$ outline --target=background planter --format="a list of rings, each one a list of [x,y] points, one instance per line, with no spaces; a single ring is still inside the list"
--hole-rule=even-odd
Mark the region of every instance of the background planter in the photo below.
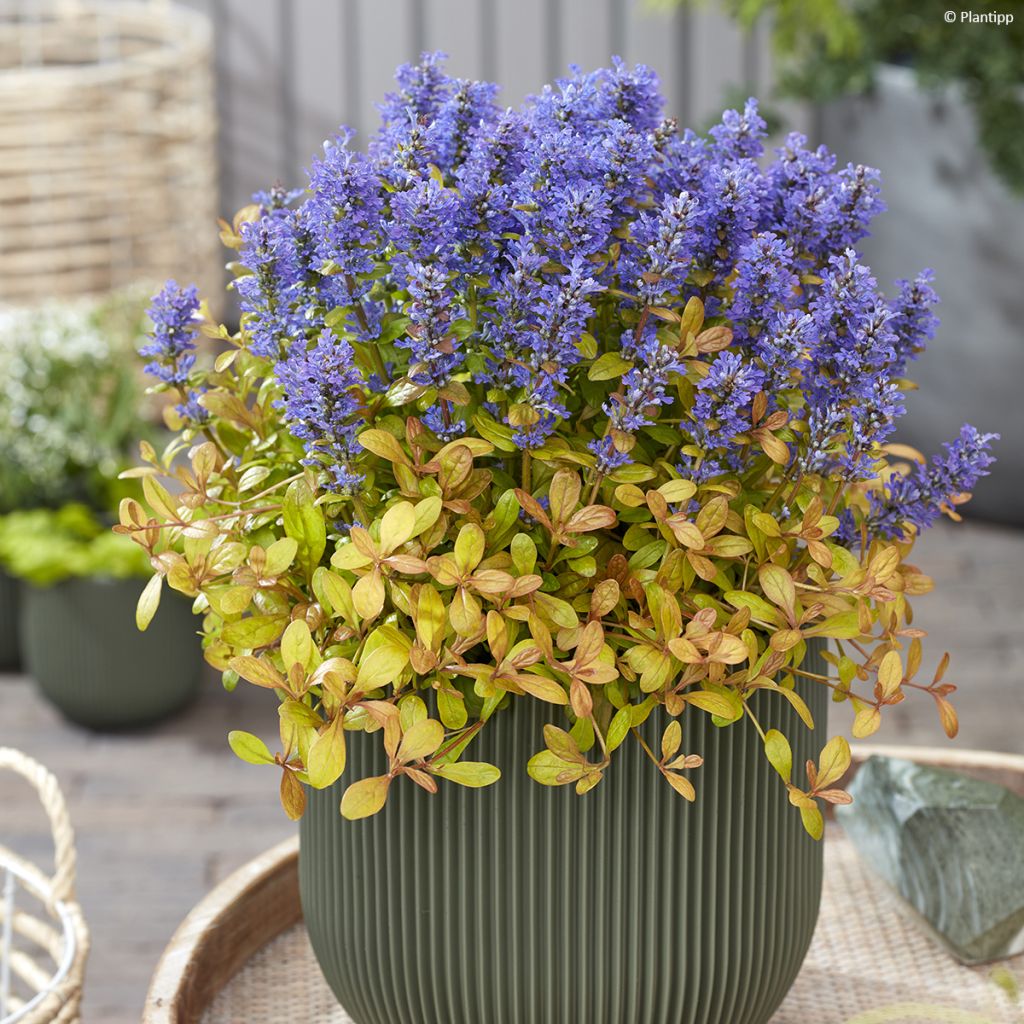
[[[974,117],[955,88],[944,91],[940,98],[920,90],[910,69],[882,66],[875,96],[836,103],[822,111],[820,137],[844,161],[851,160],[881,168],[887,211],[874,222],[871,236],[860,244],[881,285],[889,290],[895,278],[911,278],[925,265],[935,269],[942,324],[928,351],[907,372],[921,387],[907,397],[908,416],[901,422],[897,437],[929,454],[954,437],[964,421],[1002,434],[993,475],[980,483],[966,514],[1019,525],[1024,523],[1024,450],[1018,442],[1024,435],[1024,402],[1020,401],[1024,372],[1024,290],[1021,286],[1021,268],[1024,264],[1024,199],[1014,197],[994,175],[977,141]]]
[[[560,719],[559,709],[524,700],[484,730],[471,747],[473,758],[497,762],[504,774],[498,785],[478,792],[444,785],[434,798],[412,785],[397,785],[383,813],[365,821],[346,822],[337,810],[344,784],[385,769],[378,738],[351,733],[345,782],[313,794],[301,827],[300,881],[303,909],[314,950],[335,995],[358,1024],[618,1024],[765,1024],[795,978],[815,928],[822,874],[822,847],[807,837],[780,781],[765,760],[757,733],[745,722],[720,731],[703,712],[685,714],[683,750],[705,754],[706,765],[693,773],[699,799],[691,806],[669,788],[632,739],[623,745],[604,781],[588,796],[541,787],[525,775],[526,760],[543,747],[542,725]],[[787,730],[797,766],[817,754],[825,739],[828,692],[818,685],[805,692],[819,727],[813,734],[801,726],[786,701],[763,693],[754,701],[761,721]],[[648,738],[657,743],[662,722],[648,723]]]
[[[19,660],[18,643],[18,596],[19,584],[0,569],[0,670],[16,668]]]
[[[106,580],[85,578],[69,580],[48,588],[24,587],[22,591],[21,640],[26,671],[35,678],[44,694],[72,721],[91,728],[116,729],[152,724],[180,709],[195,696],[200,680],[201,657],[195,635],[197,624],[186,600],[166,592],[154,620],[144,634],[135,628],[134,609],[143,583],[139,580]]]

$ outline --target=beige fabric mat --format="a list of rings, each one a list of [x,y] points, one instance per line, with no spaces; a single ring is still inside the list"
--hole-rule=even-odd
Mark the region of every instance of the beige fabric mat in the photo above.
[[[861,864],[849,842],[838,831],[830,834],[826,847],[826,868],[822,912],[808,958],[796,984],[771,1024],[1024,1024],[1024,1005],[1015,1008],[990,978],[991,968],[962,967],[918,927],[893,894]],[[349,1024],[352,1019],[336,1004],[318,969],[302,924],[280,936],[256,955],[217,997],[202,1019],[202,1024]],[[1024,956],[1006,963],[1024,988]]]

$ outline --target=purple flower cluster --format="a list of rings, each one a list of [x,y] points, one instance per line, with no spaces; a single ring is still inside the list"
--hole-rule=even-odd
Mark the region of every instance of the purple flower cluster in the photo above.
[[[358,489],[363,477],[351,468],[352,459],[361,450],[355,438],[362,424],[359,418],[363,380],[349,343],[336,337],[330,330],[323,330],[311,348],[303,341],[294,342],[287,356],[277,366],[276,375],[283,389],[283,396],[277,403],[294,435],[304,441],[307,465],[322,465],[328,470],[333,486],[340,493],[352,493]]]
[[[940,301],[931,284],[935,274],[927,269],[922,271],[914,281],[900,280],[896,282],[900,294],[890,303],[891,317],[889,326],[895,336],[894,372],[898,374],[905,372],[907,360],[916,358],[925,348],[928,340],[933,338],[939,321],[932,308]]]
[[[659,407],[673,404],[675,396],[668,391],[671,374],[685,374],[685,367],[676,350],[660,343],[654,330],[647,327],[639,341],[633,331],[623,335],[622,352],[633,360],[633,366],[624,374],[621,392],[614,393],[603,407],[609,422],[609,431],[604,437],[590,441],[587,448],[596,456],[598,471],[607,473],[631,461],[628,454],[633,442],[632,437],[645,426],[651,425]]]
[[[699,384],[693,408],[694,424],[693,431],[695,439],[706,449],[718,448],[731,449],[734,437],[751,427],[750,408],[756,394],[764,388],[765,372],[753,361],[744,360],[739,352],[728,350],[720,353],[713,361],[707,374]]]
[[[929,465],[916,464],[907,475],[896,473],[889,477],[881,490],[870,495],[871,511],[867,521],[870,535],[893,538],[904,535],[908,527],[923,530],[933,525],[945,509],[951,508],[954,497],[972,491],[980,478],[988,474],[988,467],[995,461],[990,453],[991,443],[999,438],[998,434],[983,434],[966,424],[955,441],[945,444],[946,454],[934,456]]]
[[[245,223],[240,230],[243,242],[240,252],[240,262],[248,273],[236,279],[235,286],[254,355],[275,360],[281,358],[294,340],[304,337],[306,326],[303,289],[305,270],[301,256],[297,214],[288,208],[267,210],[259,219]]]
[[[208,411],[198,404],[198,397],[205,388],[194,389],[189,385],[196,358],[194,337],[198,328],[199,296],[195,286],[181,288],[172,280],[154,297],[147,312],[153,324],[152,340],[140,349],[140,354],[150,360],[145,367],[145,372],[164,384],[176,388],[183,400],[176,408],[181,417],[195,424],[202,424],[208,417]]]
[[[414,383],[439,388],[443,387],[461,366],[462,356],[457,340],[451,329],[453,322],[463,317],[463,312],[455,306],[450,282],[451,274],[442,263],[411,264],[408,270],[407,289],[412,300],[409,306],[410,327],[407,338],[399,342],[400,346],[410,350],[409,377]]]
[[[936,329],[930,271],[898,284],[895,297],[885,298],[854,248],[882,207],[876,170],[860,166],[838,167],[832,153],[792,134],[771,160],[763,153],[766,127],[754,100],[726,114],[705,138],[663,119],[657,77],[648,69],[622,63],[592,73],[576,68],[515,110],[500,110],[493,85],[449,77],[439,53],[397,72],[397,89],[381,104],[382,126],[362,153],[344,128],[309,170],[309,187],[301,196],[278,189],[257,197],[260,215],[241,228],[239,292],[244,340],[282,387],[281,408],[307,455],[343,491],[358,486],[354,440],[366,408],[398,398],[442,442],[463,436],[479,412],[504,422],[521,450],[544,448],[557,434],[600,474],[614,473],[677,428],[676,456],[681,473],[701,481],[768,462],[752,422],[753,400],[762,392],[773,423],[788,422],[784,438],[798,471],[848,481],[872,480],[903,408],[901,375]],[[870,516],[881,532],[903,521],[922,523],[953,486],[984,470],[985,435],[963,435],[927,473],[892,479]],[[186,298],[166,293],[152,352],[160,379],[184,386],[192,369]],[[679,323],[695,309],[706,328],[730,328],[731,344],[684,349]],[[591,374],[594,358],[620,355],[610,371]],[[202,416],[193,394],[182,407]]]

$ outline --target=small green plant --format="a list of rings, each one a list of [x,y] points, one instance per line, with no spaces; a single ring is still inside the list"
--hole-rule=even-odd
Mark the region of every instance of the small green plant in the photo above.
[[[232,687],[240,678],[278,694],[280,750],[245,732],[230,736],[239,757],[279,768],[285,811],[300,816],[307,785],[329,787],[346,771],[346,732],[377,733],[389,759],[386,773],[349,784],[340,811],[354,819],[378,812],[398,778],[435,792],[441,780],[477,787],[496,781],[497,767],[463,758],[476,735],[516,701],[545,701],[553,715],[526,770],[539,783],[587,792],[600,784],[623,742],[639,742],[666,783],[691,800],[699,761],[682,743],[690,715],[756,731],[812,836],[824,830],[819,801],[847,801],[838,785],[851,760],[844,737],[825,743],[818,763],[794,766],[790,741],[758,722],[749,698],[765,690],[815,727],[797,684],[826,686],[854,711],[853,734],[873,734],[884,710],[915,690],[934,697],[949,735],[957,731],[948,682],[918,682],[923,632],[912,625],[909,601],[932,584],[907,558],[916,533],[959,504],[990,463],[990,437],[968,427],[932,462],[888,444],[902,401],[904,370],[935,327],[927,273],[886,300],[853,248],[878,204],[874,171],[861,167],[837,171],[821,152],[794,148],[767,166],[759,161],[765,126],[752,102],[702,138],[662,123],[657,82],[645,67],[576,74],[515,112],[500,112],[491,85],[450,80],[434,56],[403,70],[368,155],[351,150],[343,134],[313,167],[308,194],[267,193],[221,229],[234,249],[242,327],[235,333],[203,316],[196,291],[169,283],[152,306],[151,371],[176,400],[182,431],[163,454],[143,446],[143,501],[122,501],[119,530],[142,546],[155,572],[138,605],[143,626],[156,611],[163,581],[195,601],[207,659]],[[805,670],[808,641],[834,640],[829,675]],[[196,368],[198,332],[222,347],[210,371]],[[653,715],[662,739],[652,748],[639,729]]]
[[[56,507],[68,501],[83,502],[93,508],[111,508],[110,483],[127,462],[144,427],[140,413],[142,385],[133,350],[145,329],[144,302],[139,295],[125,292],[103,301],[51,302],[39,308],[0,311],[0,377],[3,381],[3,397],[0,401],[0,513],[35,507]]]
[[[45,509],[19,510],[0,517],[0,564],[13,575],[37,586],[49,586],[69,578],[87,577],[123,579],[148,575],[149,565],[144,553],[124,538],[111,533],[108,524],[86,506],[73,502],[55,510]]]

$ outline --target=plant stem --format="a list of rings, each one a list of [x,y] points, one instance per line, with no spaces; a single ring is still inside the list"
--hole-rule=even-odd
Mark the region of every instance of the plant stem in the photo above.
[[[766,735],[763,729],[755,715],[750,709],[746,701],[743,701],[743,708],[744,711],[750,719],[761,738],[763,743],[766,739]]]

